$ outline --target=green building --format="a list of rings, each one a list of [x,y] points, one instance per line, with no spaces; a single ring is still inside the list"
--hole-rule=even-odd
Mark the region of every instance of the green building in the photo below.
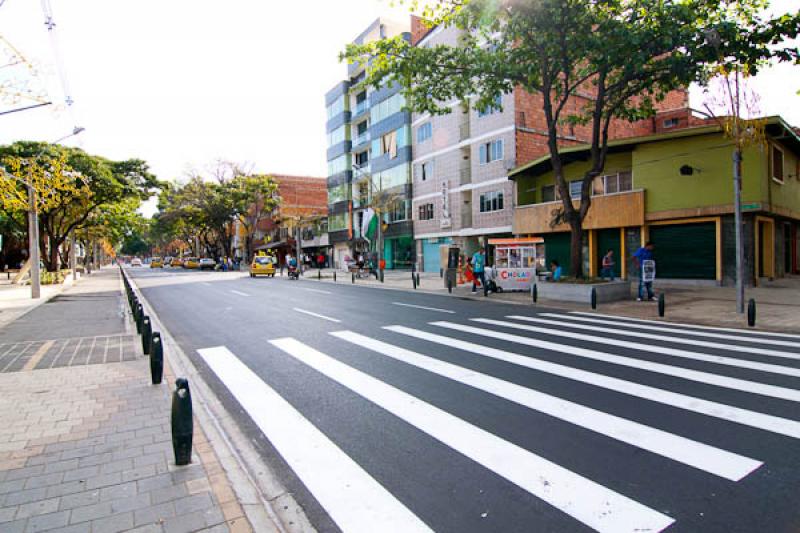
[[[630,255],[647,240],[654,243],[658,278],[724,284],[735,284],[735,241],[733,171],[733,145],[717,125],[694,127],[667,133],[610,142],[604,174],[594,180],[592,204],[585,221],[584,268],[591,275],[599,274],[601,258],[608,249],[614,250],[617,258],[616,276],[637,277]],[[766,119],[766,143],[744,150],[742,166],[742,197],[746,284],[758,284],[763,277],[770,279],[800,272],[800,134],[778,116]],[[553,212],[560,204],[549,155],[514,170],[508,175],[515,183],[516,205],[512,230],[516,236],[540,236],[544,238],[547,261],[555,259],[567,270],[570,264],[570,234],[567,224],[551,225]],[[589,146],[563,148],[564,170],[573,197],[579,202],[581,180],[589,165]]]

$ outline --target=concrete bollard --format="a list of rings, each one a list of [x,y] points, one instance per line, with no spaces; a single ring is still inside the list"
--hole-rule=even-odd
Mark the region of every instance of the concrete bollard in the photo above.
[[[136,314],[135,316],[136,320],[136,324],[137,334],[142,334],[142,322],[144,315],[143,308],[142,304],[137,303],[136,308]]]
[[[150,351],[151,338],[152,334],[152,328],[150,318],[145,314],[142,319],[142,325],[141,338],[143,351],[144,355],[149,355]]]
[[[533,283],[531,289],[532,299],[533,303],[536,303],[538,299],[538,288],[536,283]]]
[[[163,345],[159,332],[152,332],[151,339],[150,354],[150,367],[152,384],[156,385],[162,383],[163,371]]]
[[[748,302],[747,317],[748,327],[754,327],[756,322],[756,304],[755,300],[751,298]]]
[[[173,393],[172,401],[171,420],[171,428],[173,448],[175,459],[175,464],[179,466],[186,465],[191,462],[191,456],[193,433],[193,417],[191,397],[188,380],[185,378],[178,378],[175,383],[176,389]]]
[[[597,295],[596,288],[592,287],[590,295],[591,308],[596,310],[597,306]]]

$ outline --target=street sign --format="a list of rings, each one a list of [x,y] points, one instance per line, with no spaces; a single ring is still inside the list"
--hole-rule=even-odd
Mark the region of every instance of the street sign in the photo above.
[[[742,204],[742,209],[745,210],[759,210],[761,207],[760,203],[748,203],[746,204]]]

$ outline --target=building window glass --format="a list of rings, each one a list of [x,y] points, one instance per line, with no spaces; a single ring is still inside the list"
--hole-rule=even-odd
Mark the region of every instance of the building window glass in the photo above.
[[[333,146],[342,142],[346,139],[346,128],[344,125],[328,133],[328,146]]]
[[[582,184],[582,180],[574,180],[569,182],[570,197],[574,199],[582,197],[581,196]]]
[[[328,189],[328,203],[333,204],[344,201],[348,199],[348,185],[345,183]]]
[[[492,191],[480,195],[480,212],[484,213],[489,212],[503,210],[504,206],[504,195],[502,191]]]
[[[328,218],[328,231],[332,232],[335,231],[341,231],[347,229],[347,213],[339,213],[341,214],[329,215]]]
[[[328,120],[342,113],[345,109],[345,99],[344,94],[329,105],[327,107],[327,114]]]
[[[350,170],[350,154],[345,154],[328,162],[328,177],[333,176],[347,170]]]
[[[487,109],[478,111],[478,116],[483,117],[501,111],[502,107],[502,95],[497,95],[494,100],[492,104],[489,105]]]
[[[779,148],[773,144],[772,149],[771,165],[772,169],[772,178],[777,181],[783,183],[784,179],[784,156],[783,151]]]
[[[362,168],[368,164],[369,158],[369,153],[365,149],[365,151],[358,153],[354,155],[354,164]]]
[[[598,195],[611,194],[630,191],[633,189],[632,173],[629,171],[595,177],[592,186],[592,195]],[[580,189],[578,188],[577,196],[580,196]]]
[[[372,107],[370,112],[372,123],[376,124],[392,115],[401,111],[405,105],[405,101],[402,93],[396,93],[396,94],[377,104]]]
[[[373,183],[377,184],[381,191],[408,184],[410,175],[410,167],[406,164],[402,164],[373,175]]]
[[[434,203],[424,204],[419,206],[419,219],[424,221],[425,220],[432,220],[434,217]]]
[[[542,187],[542,202],[551,202],[555,201],[556,196],[555,195],[555,185],[546,185]]]
[[[432,137],[432,124],[429,122],[422,125],[417,128],[417,142],[421,144]]]
[[[389,211],[389,223],[404,221],[409,219],[411,214],[411,202],[407,199],[397,199],[392,205]]]
[[[487,143],[481,144],[479,148],[479,161],[481,165],[503,159],[503,139],[499,139]]]

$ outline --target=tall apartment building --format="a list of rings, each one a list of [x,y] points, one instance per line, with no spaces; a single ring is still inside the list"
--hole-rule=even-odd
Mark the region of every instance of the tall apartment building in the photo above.
[[[450,102],[452,113],[441,116],[415,113],[412,118],[413,176],[413,222],[418,264],[427,272],[438,272],[440,268],[439,248],[443,244],[452,244],[470,255],[492,237],[512,237],[513,210],[515,203],[514,189],[507,176],[511,170],[548,153],[546,128],[541,96],[517,88],[510,93],[502,95],[491,109],[479,112],[459,102]],[[666,128],[678,129],[689,125],[688,96],[685,91],[675,91],[658,107],[661,111],[657,119],[631,123],[616,120],[610,131],[612,138],[629,137],[658,132]],[[437,27],[430,30],[412,17],[412,44],[418,46],[457,45],[458,32],[456,28]],[[591,137],[587,126],[565,127],[560,142],[564,146],[586,143]],[[586,100],[577,96],[571,106],[583,105]]]
[[[411,168],[412,152],[410,132],[411,114],[403,109],[405,103],[398,86],[381,88],[377,90],[357,86],[364,76],[364,64],[348,64],[348,77],[326,93],[328,147],[327,151],[328,179],[329,238],[334,250],[334,260],[337,267],[344,268],[347,258],[355,258],[358,254],[376,250],[377,242],[365,239],[361,231],[363,218],[369,207],[382,212],[383,256],[387,268],[410,267],[413,255],[413,244],[411,212]],[[400,35],[410,40],[410,21],[398,22],[378,18],[354,42],[361,44],[382,38]],[[391,199],[391,203],[383,202],[387,198]]]

